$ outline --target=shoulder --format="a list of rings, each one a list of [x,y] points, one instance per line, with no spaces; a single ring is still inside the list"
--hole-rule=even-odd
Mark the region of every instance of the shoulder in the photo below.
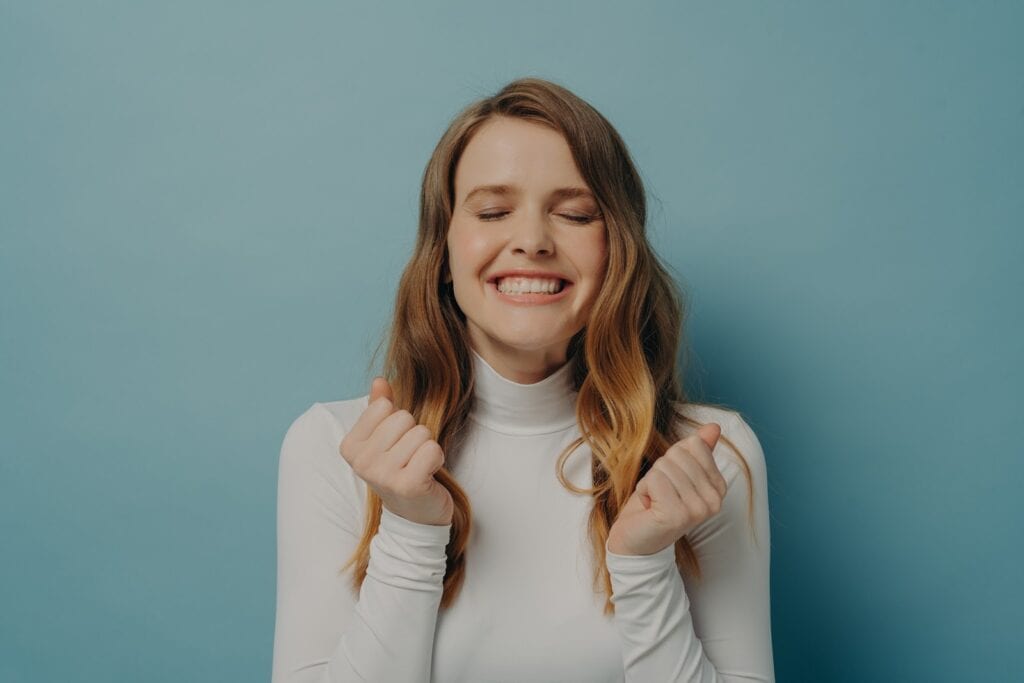
[[[738,411],[715,405],[698,403],[683,403],[675,402],[674,406],[677,412],[698,423],[694,425],[684,420],[677,420],[677,431],[684,438],[695,431],[700,425],[713,422],[721,425],[721,436],[712,453],[722,473],[738,473],[742,469],[735,450],[739,451],[755,478],[764,475],[766,468],[765,456],[760,441],[751,427]],[[728,442],[735,446],[734,450]]]
[[[369,394],[360,397],[323,402],[318,401],[313,403],[305,410],[292,420],[286,432],[286,440],[291,436],[307,436],[318,435],[332,438],[336,436],[340,439],[353,426],[367,406]]]
[[[369,394],[358,397],[332,401],[315,403],[314,407],[319,406],[323,412],[332,418],[336,426],[340,430],[342,435],[349,431],[369,404]]]
[[[339,453],[340,442],[358,419],[368,403],[369,394],[356,398],[323,402],[316,401],[292,420],[285,433],[280,452],[280,464],[282,469],[294,468],[313,469],[321,472],[337,474],[338,470],[349,468]]]
[[[340,452],[340,442],[361,413],[360,402],[365,402],[365,397],[340,401],[315,402],[293,419],[287,430],[280,448],[278,474],[279,515],[295,515],[302,511],[313,511],[326,515],[351,529],[357,528],[366,494],[365,484],[355,473]]]

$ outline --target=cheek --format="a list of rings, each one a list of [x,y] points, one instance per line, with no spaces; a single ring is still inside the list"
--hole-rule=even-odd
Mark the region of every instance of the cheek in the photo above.
[[[601,281],[603,282],[607,266],[607,246],[605,238],[602,234],[600,237],[593,240],[587,245],[586,252],[588,257],[587,262],[588,271],[595,280],[595,284],[599,289]]]
[[[486,237],[469,233],[457,233],[450,237],[447,244],[449,256],[452,263],[453,270],[470,273],[480,269],[488,260],[493,249]]]

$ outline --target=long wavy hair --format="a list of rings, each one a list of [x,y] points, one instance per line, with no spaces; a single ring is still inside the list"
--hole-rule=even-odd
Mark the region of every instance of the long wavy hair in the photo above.
[[[555,474],[566,490],[595,499],[587,526],[595,565],[594,589],[606,593],[604,614],[614,614],[611,583],[603,553],[609,530],[640,479],[679,437],[681,424],[702,425],[681,412],[687,400],[677,359],[685,313],[683,296],[646,239],[646,193],[626,146],[614,128],[596,109],[564,87],[541,78],[520,78],[505,85],[499,92],[467,106],[454,118],[435,148],[423,174],[418,233],[413,253],[401,276],[389,332],[377,347],[388,342],[383,373],[393,389],[395,408],[408,410],[448,454],[461,445],[472,405],[474,377],[465,316],[457,304],[447,276],[447,233],[454,207],[454,173],[463,150],[480,126],[496,116],[515,117],[550,127],[565,136],[581,176],[595,196],[606,224],[608,249],[606,276],[583,329],[571,338],[567,352],[574,387],[578,394],[575,412],[580,436],[559,455]],[[453,494],[454,508],[440,608],[447,608],[457,598],[465,576],[466,551],[472,525],[471,501],[450,472],[443,466],[434,477]],[[383,501],[368,487],[363,536],[342,571],[355,564],[350,584],[357,595],[366,575],[371,541],[379,527]],[[565,478],[564,463],[583,442],[592,449],[592,488],[580,490]],[[674,544],[677,569],[700,580],[700,565],[685,534]],[[721,438],[738,454],[747,478],[749,523],[754,532],[751,470],[735,445],[723,434]]]

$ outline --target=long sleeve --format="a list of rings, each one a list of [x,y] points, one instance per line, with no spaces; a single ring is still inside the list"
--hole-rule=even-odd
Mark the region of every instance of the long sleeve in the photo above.
[[[733,457],[719,455],[729,446],[719,442],[712,453],[729,486],[721,510],[688,534],[700,563],[703,577],[684,583],[675,564],[672,544],[653,555],[628,556],[611,553],[606,546],[606,560],[612,581],[616,628],[620,638],[626,681],[659,681],[685,683],[731,683],[748,682],[774,683],[774,667],[771,641],[769,585],[770,547],[765,457],[758,439],[743,419],[734,412],[726,436],[734,442],[748,463],[753,478],[755,543],[746,512],[749,498],[745,474]]]
[[[285,436],[280,451],[277,499],[277,594],[272,683],[366,681],[429,682],[435,628],[446,566],[445,550],[452,527],[418,524],[383,509],[380,530],[372,541],[367,575],[356,601],[350,589],[351,567],[341,574],[340,568],[354,551],[361,536],[365,486],[337,451],[345,429],[321,403],[315,403],[292,423]]]

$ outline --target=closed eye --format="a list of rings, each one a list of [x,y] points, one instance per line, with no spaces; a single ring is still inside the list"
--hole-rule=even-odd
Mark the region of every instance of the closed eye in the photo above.
[[[592,222],[595,218],[594,216],[584,216],[565,214],[559,214],[567,219],[577,223],[584,224]],[[478,217],[482,220],[488,221],[495,220],[505,215],[510,212],[505,211],[499,212],[484,214],[479,214]]]
[[[484,214],[480,214],[478,217],[482,220],[493,220],[499,217],[508,213],[509,212],[498,212],[496,213]]]

